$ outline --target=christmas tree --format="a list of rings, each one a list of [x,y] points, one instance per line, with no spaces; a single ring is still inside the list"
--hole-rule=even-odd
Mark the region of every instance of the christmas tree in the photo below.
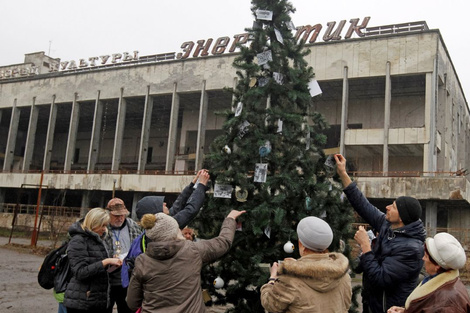
[[[205,160],[205,166],[210,172],[215,194],[209,196],[196,224],[201,238],[211,238],[218,235],[221,223],[229,211],[233,209],[248,211],[241,218],[241,229],[236,232],[232,249],[219,261],[206,267],[202,272],[203,283],[217,299],[216,303],[230,303],[234,305],[232,312],[265,312],[260,303],[260,287],[267,282],[269,271],[267,264],[289,257],[299,258],[296,248],[291,253],[292,244],[297,245],[296,225],[303,218],[311,215],[323,218],[333,229],[334,239],[329,251],[340,250],[349,255],[347,241],[350,237],[352,212],[341,199],[341,185],[335,178],[334,160],[326,157],[322,149],[327,139],[323,133],[327,125],[322,115],[312,111],[312,95],[308,86],[315,82],[313,69],[309,66],[304,58],[310,51],[295,40],[293,33],[295,28],[289,15],[296,11],[290,2],[283,0],[253,0],[251,9],[254,16],[253,28],[246,29],[250,35],[249,45],[240,47],[240,52],[233,64],[237,70],[238,82],[235,89],[231,90],[234,99],[231,110],[222,113],[226,118],[223,128],[224,134],[215,139]]]

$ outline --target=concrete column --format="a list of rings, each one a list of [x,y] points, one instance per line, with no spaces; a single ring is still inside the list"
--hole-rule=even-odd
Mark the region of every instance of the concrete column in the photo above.
[[[53,145],[55,128],[57,116],[57,107],[55,103],[55,99],[56,97],[54,94],[52,100],[50,107],[49,121],[48,126],[45,145],[45,148],[43,164],[43,170],[47,172],[50,168],[51,158]]]
[[[76,140],[78,129],[79,120],[80,114],[80,106],[77,100],[78,94],[75,92],[72,106],[68,137],[66,151],[64,167],[64,171],[70,171],[74,156],[75,152]]]
[[[171,109],[169,130],[168,141],[167,154],[165,170],[167,172],[173,171],[175,156],[177,140],[178,112],[179,114],[179,96],[177,93],[177,84],[175,81],[174,88],[172,98],[172,105]]]
[[[14,154],[16,143],[17,138],[20,114],[21,113],[17,105],[17,99],[15,99],[13,104],[10,123],[5,155],[3,167],[3,171],[11,171],[13,164],[14,158]]]
[[[345,154],[345,133],[347,128],[348,114],[348,108],[349,92],[348,71],[348,67],[344,67],[343,72],[343,83],[342,98],[341,121],[340,147],[340,154]]]
[[[383,140],[384,141],[383,148],[383,176],[386,176],[389,170],[389,149],[388,145],[389,141],[390,119],[391,112],[391,83],[390,66],[391,66],[390,62],[387,62],[386,65],[385,89],[384,117]]]
[[[435,176],[429,172],[435,172],[437,168],[436,136],[436,114],[437,84],[437,78],[438,64],[437,59],[435,59],[433,73],[426,73],[425,90],[425,132],[427,144],[424,145],[423,167],[423,171],[426,172],[425,176]]]
[[[202,84],[202,88],[201,93],[199,114],[198,127],[198,133],[196,147],[196,152],[195,169],[196,171],[202,169],[203,165],[204,155],[204,149],[206,133],[206,125],[208,105],[208,95],[206,91],[206,81],[204,80]]]
[[[29,171],[33,155],[35,143],[35,136],[37,128],[38,115],[39,111],[35,104],[36,97],[33,97],[28,128],[27,138],[26,139],[25,150],[22,167],[23,171]]]
[[[423,221],[428,233],[426,234],[431,237],[432,237],[436,234],[437,222],[437,202],[435,201],[426,201],[425,208],[425,221]]]
[[[144,105],[143,122],[142,124],[140,145],[139,154],[138,171],[141,172],[145,171],[146,163],[147,163],[148,147],[149,138],[151,125],[151,120],[153,108],[153,97],[150,96],[150,86],[147,86],[147,92]]]
[[[100,91],[98,91],[96,100],[95,101],[94,116],[93,121],[92,132],[90,142],[89,156],[88,157],[87,171],[90,172],[94,171],[98,158],[99,154],[100,142],[101,130],[103,110],[103,104],[100,100]]]
[[[122,154],[122,147],[125,125],[126,110],[127,106],[126,99],[124,99],[123,94],[124,89],[121,87],[121,93],[119,101],[118,112],[117,116],[115,136],[113,153],[112,168],[111,168],[113,172],[117,172],[120,166]]]
[[[91,192],[88,190],[87,190],[82,193],[81,207],[80,212],[80,216],[85,216],[88,211],[89,207],[90,209],[90,204]]]

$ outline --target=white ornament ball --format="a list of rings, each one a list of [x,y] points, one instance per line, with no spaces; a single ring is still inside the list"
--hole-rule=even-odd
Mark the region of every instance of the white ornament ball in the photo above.
[[[231,150],[229,146],[227,145],[226,144],[223,148],[223,152],[225,152],[227,154],[231,154]]]
[[[219,275],[213,282],[214,287],[218,289],[222,288],[224,285],[224,281]]]
[[[293,243],[289,240],[289,241],[285,243],[283,248],[286,253],[293,253],[293,252],[295,248]]]

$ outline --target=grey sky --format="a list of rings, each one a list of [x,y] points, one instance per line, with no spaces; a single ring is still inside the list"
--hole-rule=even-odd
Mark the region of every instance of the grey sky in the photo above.
[[[226,36],[231,38],[236,34],[243,33],[245,27],[251,27],[253,19],[250,9],[251,0],[204,0],[198,1],[176,0],[169,1],[149,0],[8,0],[0,0],[2,9],[0,20],[0,66],[23,62],[25,53],[44,51],[52,57],[64,60],[74,60],[107,54],[138,51],[140,56],[169,52],[180,52],[182,42]],[[326,22],[347,20],[346,29],[351,18],[359,18],[361,22],[365,16],[371,16],[369,26],[375,26],[425,20],[431,29],[440,29],[462,85],[467,95],[470,91],[470,67],[466,64],[470,48],[468,37],[469,29],[467,25],[468,12],[466,0],[396,0],[392,1],[372,0],[338,0],[334,1],[290,0],[297,11],[292,17],[295,26],[320,23],[326,28]]]

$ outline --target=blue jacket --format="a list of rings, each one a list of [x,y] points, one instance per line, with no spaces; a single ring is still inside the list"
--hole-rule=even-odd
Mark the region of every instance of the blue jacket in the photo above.
[[[176,219],[180,228],[181,229],[188,225],[191,220],[196,216],[202,206],[205,197],[205,193],[208,188],[202,184],[199,184],[196,189],[193,189],[194,184],[192,182],[187,186],[185,187],[169,211],[171,216]],[[145,252],[147,236],[146,238],[144,232],[136,238],[132,243],[129,251],[123,263],[121,271],[121,278],[123,288],[128,288],[130,278],[130,274],[133,270],[134,262],[137,256]]]
[[[417,285],[420,271],[423,265],[424,243],[426,232],[421,220],[416,221],[397,229],[391,229],[391,223],[385,219],[386,215],[369,202],[353,182],[343,190],[352,206],[361,217],[375,229],[379,231],[376,243],[370,252],[363,254],[360,258],[360,267],[362,268],[364,277],[370,286],[369,304],[372,312],[385,312],[392,306],[399,306],[403,307],[408,296]]]

